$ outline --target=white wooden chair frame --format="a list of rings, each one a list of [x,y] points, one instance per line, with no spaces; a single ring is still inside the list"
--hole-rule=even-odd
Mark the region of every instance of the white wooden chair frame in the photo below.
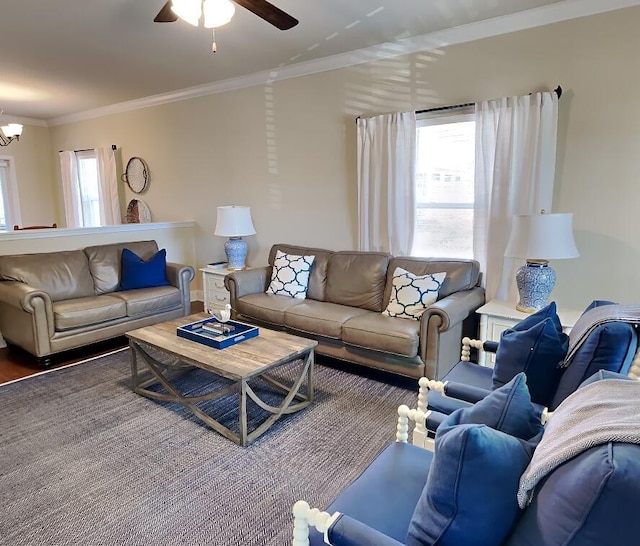
[[[445,382],[437,381],[423,377],[418,380],[419,387],[417,406],[414,410],[405,405],[399,406],[396,430],[396,441],[405,443],[409,442],[410,428],[410,423],[414,423],[413,431],[411,435],[411,442],[415,445],[434,452],[435,444],[434,439],[429,437],[426,427],[426,420],[431,411],[426,409],[428,405],[428,394],[430,390],[434,390],[445,396]],[[309,530],[312,526],[319,532],[324,534],[324,542],[330,545],[327,535],[327,530],[340,515],[339,511],[331,514],[309,506],[307,502],[301,500],[295,503],[293,510],[294,525],[292,546],[309,546]],[[470,362],[471,347],[482,350],[484,342],[464,337],[462,342],[461,361]],[[631,379],[640,380],[640,346],[631,365],[628,375]],[[543,425],[549,421],[553,413],[544,408],[540,419]]]

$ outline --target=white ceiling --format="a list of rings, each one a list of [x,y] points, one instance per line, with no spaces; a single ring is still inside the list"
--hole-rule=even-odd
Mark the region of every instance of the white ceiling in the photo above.
[[[154,23],[153,19],[166,0],[3,0],[0,9],[0,108],[8,115],[53,121],[77,113],[211,83],[225,81],[262,71],[299,64],[389,42],[402,44],[407,39],[494,18],[531,10],[526,16],[545,19],[554,9],[558,20],[638,3],[630,0],[272,0],[274,4],[298,19],[301,23],[287,31],[282,32],[238,5],[233,21],[216,31],[219,53],[211,53],[211,32],[203,28],[195,28],[184,22]]]

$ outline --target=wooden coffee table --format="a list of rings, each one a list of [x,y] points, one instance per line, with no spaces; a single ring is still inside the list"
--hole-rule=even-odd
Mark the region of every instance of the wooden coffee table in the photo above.
[[[260,436],[283,415],[299,411],[313,403],[313,377],[315,341],[260,327],[259,336],[221,350],[179,337],[176,333],[176,327],[209,317],[206,313],[201,313],[127,332],[131,349],[132,387],[134,392],[153,399],[179,403],[209,426],[224,436],[242,446]],[[196,367],[215,375],[230,379],[232,383],[206,394],[195,396],[187,396],[180,393],[171,378],[172,371],[187,367]],[[196,406],[197,403],[218,398],[234,391],[238,393],[239,435],[234,432]],[[259,378],[284,395],[280,406],[272,406],[261,399],[249,384],[249,380]],[[251,431],[247,430],[247,398],[271,415]],[[301,361],[289,385],[282,380],[272,377],[268,373],[289,364],[295,361]],[[149,346],[158,350],[162,357],[169,356],[174,357],[171,363],[159,360],[150,354]],[[156,392],[148,387],[162,384],[166,392]],[[149,373],[141,375],[138,366],[139,360]],[[300,391],[306,381],[306,392]]]

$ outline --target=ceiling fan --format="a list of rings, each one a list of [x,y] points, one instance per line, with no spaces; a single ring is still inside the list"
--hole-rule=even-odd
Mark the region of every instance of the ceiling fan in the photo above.
[[[248,10],[281,30],[287,30],[297,25],[299,21],[290,15],[265,0],[233,0],[233,2]],[[179,17],[176,11],[177,4],[181,3],[185,0],[168,0],[153,20],[156,22],[172,22],[177,21]],[[194,17],[196,26],[200,15],[201,5],[198,0],[195,4],[197,7],[198,13],[197,17]],[[214,4],[211,0],[205,0],[204,10],[206,15],[207,8],[206,4],[210,2]],[[234,9],[230,14],[227,21],[232,17]],[[221,26],[219,24],[206,26]]]

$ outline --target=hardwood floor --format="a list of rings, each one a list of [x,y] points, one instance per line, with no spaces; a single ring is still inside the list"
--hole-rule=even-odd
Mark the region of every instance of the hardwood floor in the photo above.
[[[0,384],[38,373],[43,371],[33,356],[19,348],[0,348]],[[126,337],[122,336],[113,339],[77,349],[66,351],[54,357],[51,369],[69,364],[124,347],[128,344]],[[191,312],[195,313],[204,311],[203,302],[196,301],[191,303]]]

